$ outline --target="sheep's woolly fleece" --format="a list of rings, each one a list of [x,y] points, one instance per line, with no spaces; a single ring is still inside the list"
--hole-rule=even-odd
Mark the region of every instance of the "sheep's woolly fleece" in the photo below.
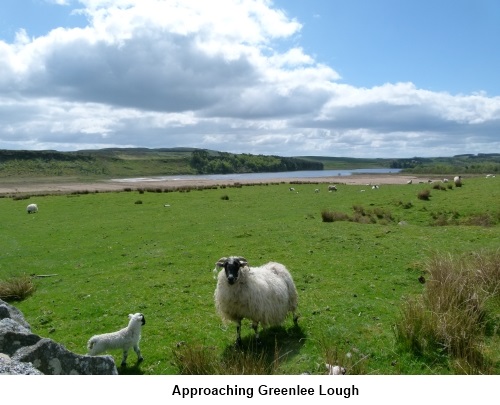
[[[224,321],[231,321],[238,322],[245,318],[261,323],[263,327],[279,325],[283,322],[289,312],[295,313],[298,303],[297,292],[291,276],[287,269],[281,263],[271,262],[259,267],[251,267],[245,266],[241,267],[238,279],[233,285],[228,284],[224,268],[219,272],[217,286],[214,294],[217,312]]]
[[[90,338],[87,344],[89,355],[97,355],[110,350],[120,349],[123,350],[122,366],[125,365],[128,353],[128,352],[132,347],[137,355],[139,361],[143,360],[139,347],[139,343],[141,336],[141,331],[142,327],[145,323],[145,316],[141,313],[136,313],[134,314],[129,314],[129,322],[128,326],[118,331],[96,335]]]

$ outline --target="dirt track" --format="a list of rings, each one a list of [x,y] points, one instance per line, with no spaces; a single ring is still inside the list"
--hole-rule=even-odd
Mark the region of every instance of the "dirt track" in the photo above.
[[[406,184],[410,179],[414,183],[423,182],[427,182],[429,178],[419,178],[415,176],[394,174],[378,174],[324,177],[298,178],[280,178],[278,172],[275,178],[271,179],[246,181],[228,180],[220,180],[190,179],[159,181],[147,180],[134,181],[114,180],[105,180],[88,183],[82,182],[49,182],[45,181],[35,182],[25,182],[17,184],[10,182],[8,184],[0,182],[0,195],[23,194],[39,194],[43,193],[66,194],[77,192],[93,192],[122,191],[126,189],[139,190],[139,189],[176,188],[190,188],[239,184],[284,183],[317,183],[357,185],[390,184]]]

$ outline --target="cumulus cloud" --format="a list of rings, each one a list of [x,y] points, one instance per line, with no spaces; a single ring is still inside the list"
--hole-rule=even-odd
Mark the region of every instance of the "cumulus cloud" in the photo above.
[[[80,0],[77,12],[87,17],[88,25],[78,28],[58,27],[42,36],[31,38],[26,30],[20,29],[12,43],[0,42],[0,148],[73,150],[114,146],[170,147],[189,146],[237,152],[289,155],[377,156],[384,157],[429,156],[485,152],[499,149],[500,98],[481,94],[455,95],[419,89],[411,83],[387,83],[371,88],[357,88],[344,82],[334,68],[317,62],[306,50],[290,43],[303,27],[268,0],[219,0],[216,7],[210,2],[202,0],[165,1],[161,0]],[[55,0],[51,2],[67,6],[67,1]]]

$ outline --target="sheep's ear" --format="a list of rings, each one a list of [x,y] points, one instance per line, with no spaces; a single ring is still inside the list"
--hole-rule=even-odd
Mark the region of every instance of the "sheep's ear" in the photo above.
[[[227,261],[227,258],[225,257],[223,257],[217,261],[216,264],[216,268],[223,267],[225,262]]]
[[[248,265],[248,261],[243,257],[238,257],[238,259],[242,267],[246,266]]]
[[[133,314],[128,314],[128,318],[131,319],[133,316]]]

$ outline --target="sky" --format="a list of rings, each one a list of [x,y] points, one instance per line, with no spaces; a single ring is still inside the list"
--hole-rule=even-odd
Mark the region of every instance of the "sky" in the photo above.
[[[500,1],[494,0],[78,0],[0,0],[0,149],[69,151],[115,147],[138,147],[153,148],[192,147],[229,152],[287,156],[324,156],[370,158],[401,158],[451,156],[459,154],[500,153]]]

